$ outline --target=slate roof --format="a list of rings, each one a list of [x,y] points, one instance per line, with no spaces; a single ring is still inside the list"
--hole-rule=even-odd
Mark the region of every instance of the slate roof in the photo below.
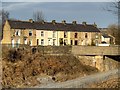
[[[85,32],[100,32],[99,29],[92,25],[86,24],[88,25],[78,24],[74,25],[71,23],[66,23],[66,25],[65,25],[62,23],[58,23],[54,24],[51,22],[45,22],[44,24],[40,22],[32,22],[32,23],[28,21],[22,21],[8,20],[9,23],[12,29],[30,29],[45,30],[49,30],[64,31],[70,31]]]

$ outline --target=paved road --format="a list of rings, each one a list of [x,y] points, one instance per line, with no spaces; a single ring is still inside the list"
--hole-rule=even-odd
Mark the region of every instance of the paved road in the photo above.
[[[53,83],[45,85],[41,85],[34,87],[37,88],[88,88],[89,86],[87,85],[94,83],[107,80],[108,79],[110,79],[108,78],[115,76],[113,77],[118,77],[118,72],[119,74],[118,69],[113,69],[115,70],[112,70],[105,72],[95,74],[83,77],[74,79],[73,80],[69,80],[65,82]]]

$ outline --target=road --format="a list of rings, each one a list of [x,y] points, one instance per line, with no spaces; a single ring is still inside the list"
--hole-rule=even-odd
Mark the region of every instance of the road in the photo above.
[[[115,70],[111,70],[106,72],[102,72],[87,76],[78,78],[71,80],[69,80],[64,82],[50,83],[52,84],[42,85],[36,86],[33,88],[89,88],[89,84],[95,83],[98,82],[105,81],[109,79],[111,76],[113,79],[113,75],[114,77],[118,77],[119,71],[118,73],[118,69],[113,69]]]

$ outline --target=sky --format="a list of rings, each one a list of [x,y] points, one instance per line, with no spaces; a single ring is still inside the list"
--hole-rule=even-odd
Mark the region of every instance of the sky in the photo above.
[[[89,0],[85,0],[86,1],[82,2],[83,0],[79,1],[81,2],[75,2],[79,0],[75,0],[63,0],[67,2],[55,2],[58,0],[51,0],[54,2],[46,2],[49,0],[45,0],[42,2],[43,0],[29,0],[29,3],[28,0],[27,0],[24,2],[23,2],[24,0],[17,0],[17,2],[13,2],[16,0],[2,0],[2,8],[6,10],[10,13],[10,18],[13,18],[21,20],[27,20],[31,18],[33,18],[33,12],[38,11],[42,11],[46,20],[49,21],[56,20],[56,22],[61,22],[63,20],[67,20],[65,21],[69,23],[76,20],[78,24],[79,23],[83,23],[81,22],[85,21],[89,24],[93,24],[95,22],[100,28],[104,28],[108,27],[108,25],[112,24],[117,23],[117,16],[112,13],[109,12],[103,9],[104,8],[108,7],[111,3],[112,2],[100,2],[106,0],[98,0],[98,2],[92,2],[93,0],[90,2],[86,2]],[[106,1],[110,1],[112,0],[108,0]]]

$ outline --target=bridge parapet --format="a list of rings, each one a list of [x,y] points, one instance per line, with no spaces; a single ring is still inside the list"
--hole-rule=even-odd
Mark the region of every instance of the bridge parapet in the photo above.
[[[73,54],[82,55],[120,55],[120,46],[72,46],[72,52]]]

